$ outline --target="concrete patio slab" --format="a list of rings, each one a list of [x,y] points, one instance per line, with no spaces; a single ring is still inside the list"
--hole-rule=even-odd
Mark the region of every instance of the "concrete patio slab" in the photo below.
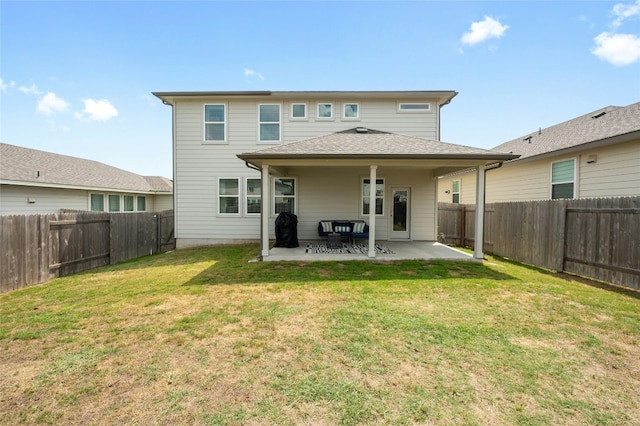
[[[271,248],[268,256],[263,258],[264,262],[287,261],[334,261],[357,260],[382,261],[407,260],[421,259],[424,260],[458,260],[475,261],[472,255],[440,243],[431,241],[377,241],[381,244],[393,251],[393,254],[377,254],[375,258],[368,257],[367,254],[349,253],[341,253],[337,254],[327,253],[305,253],[306,245],[315,241],[299,241],[299,248]]]

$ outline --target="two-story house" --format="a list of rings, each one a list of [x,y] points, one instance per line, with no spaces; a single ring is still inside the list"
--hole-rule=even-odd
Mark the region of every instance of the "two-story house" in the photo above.
[[[317,228],[319,221],[330,219],[363,219],[369,226],[369,257],[375,257],[374,240],[437,241],[437,177],[443,174],[472,167],[481,170],[490,165],[514,158],[514,155],[440,142],[440,109],[449,103],[457,93],[453,91],[357,91],[323,92],[300,92],[158,92],[153,94],[172,107],[173,121],[175,228],[177,247],[260,240],[262,256],[269,256],[269,239],[274,237],[274,220],[281,211],[298,215],[298,235],[300,239],[318,239]]]

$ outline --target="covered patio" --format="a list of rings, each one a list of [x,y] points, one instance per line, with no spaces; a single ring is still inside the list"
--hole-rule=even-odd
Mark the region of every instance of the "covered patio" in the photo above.
[[[437,243],[437,176],[475,167],[477,177],[476,197],[478,204],[475,241],[483,241],[484,215],[484,183],[485,171],[498,166],[503,162],[518,157],[512,154],[496,152],[421,138],[384,132],[363,128],[354,129],[237,155],[247,166],[261,172],[261,231],[260,235],[262,260],[344,260],[352,257],[356,259],[465,259],[470,257],[481,260],[484,256],[482,244],[476,244],[473,257]],[[317,253],[310,259],[304,241],[316,238],[312,231],[319,221],[331,219],[364,219],[369,227],[369,239],[364,241],[365,248],[357,253],[337,253],[335,259],[328,253]],[[297,190],[294,213],[302,226],[301,248],[270,248],[270,241],[273,237],[273,221],[277,212],[272,203],[277,191],[274,180],[284,176],[295,176]],[[413,200],[405,202],[404,227],[396,230],[395,201],[398,192]],[[395,248],[393,255],[376,250],[376,243],[383,243]],[[340,217],[326,217],[328,212]],[[381,191],[376,185],[382,180]]]

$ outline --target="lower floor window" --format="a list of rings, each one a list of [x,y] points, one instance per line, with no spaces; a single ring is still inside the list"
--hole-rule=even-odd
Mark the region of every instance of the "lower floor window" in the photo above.
[[[123,196],[123,210],[126,212],[133,212],[134,210],[134,196],[130,195],[127,195]]]
[[[100,211],[100,212],[104,211],[104,195],[102,194],[90,194],[90,210],[93,211]]]
[[[261,183],[261,179],[247,178],[246,181],[246,214],[261,214],[261,194],[262,190]]]
[[[296,214],[296,178],[274,178],[274,213],[277,214],[284,212]]]
[[[457,180],[452,182],[452,203],[459,203],[460,201],[460,182],[461,181]]]
[[[575,160],[571,159],[571,160],[560,161],[552,163],[551,168],[551,199],[571,199],[575,197]]]
[[[239,214],[239,178],[219,178],[218,193],[219,207],[218,214]]]
[[[384,179],[376,179],[375,192],[375,215],[383,215],[384,209]],[[370,194],[371,188],[370,179],[363,179],[362,190],[362,215],[370,215]]]
[[[146,197],[144,196],[138,196],[137,199],[137,211],[146,211]]]
[[[109,210],[111,212],[119,212],[120,210],[120,196],[111,194],[108,197],[109,202],[108,200]]]

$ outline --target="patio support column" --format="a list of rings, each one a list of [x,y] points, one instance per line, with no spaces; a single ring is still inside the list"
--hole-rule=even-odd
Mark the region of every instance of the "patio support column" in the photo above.
[[[377,169],[377,165],[370,165],[370,183],[369,206],[369,233],[368,258],[376,258],[375,248],[376,223],[376,193]]]
[[[484,226],[485,196],[485,166],[478,166],[476,172],[476,180],[477,184],[476,191],[476,201],[475,224],[474,249],[474,258],[480,260],[484,259],[484,253],[483,249],[484,243]]]
[[[269,191],[270,187],[269,182],[269,165],[267,164],[262,166],[262,170],[261,183],[262,183],[261,198],[262,203],[261,208],[261,253],[262,257],[269,257],[269,226],[270,196]]]

